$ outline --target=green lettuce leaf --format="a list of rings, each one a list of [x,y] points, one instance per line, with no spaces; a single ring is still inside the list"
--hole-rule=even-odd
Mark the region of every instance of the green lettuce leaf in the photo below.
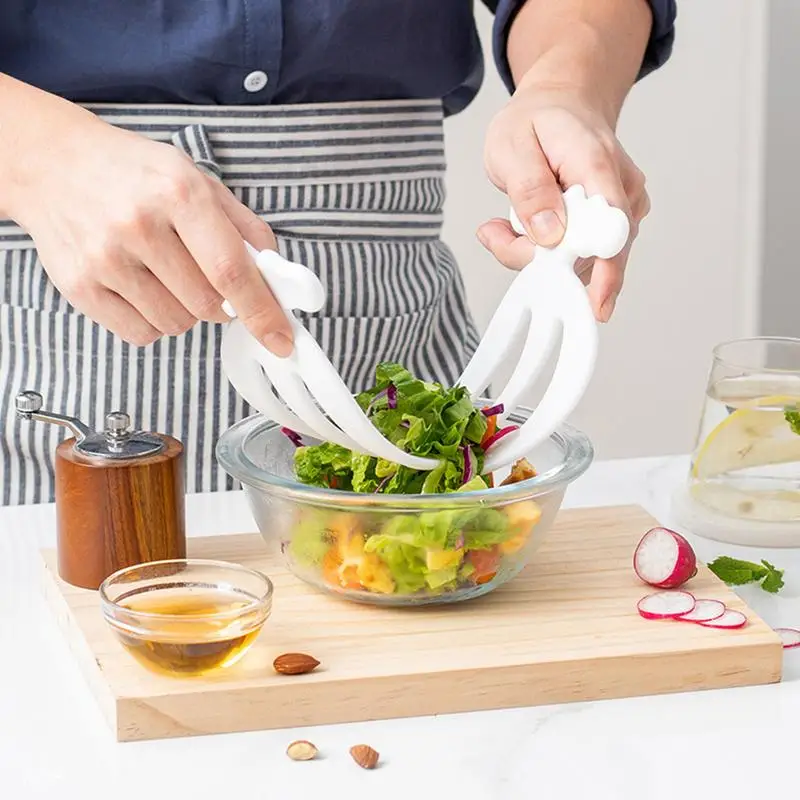
[[[351,482],[352,490],[356,492],[366,493],[373,492],[377,489],[381,479],[376,475],[375,469],[377,460],[370,456],[362,454],[352,454],[351,459],[352,475]]]
[[[455,587],[458,576],[458,564],[445,569],[429,571],[425,576],[426,583],[429,588],[433,590],[443,590],[448,588]]]
[[[793,408],[786,408],[784,412],[784,417],[789,424],[793,432],[800,435],[800,410]]]
[[[338,444],[330,443],[323,443],[316,446],[300,447],[295,451],[294,466],[297,479],[304,484],[330,488],[333,483],[338,489],[349,490],[352,486],[353,471],[352,466],[352,452]]]
[[[376,369],[374,386],[356,397],[357,401],[379,431],[398,447],[406,452],[439,460],[441,466],[432,472],[419,471],[356,453],[330,443],[298,448],[295,457],[295,471],[299,482],[363,493],[404,494],[440,494],[459,490],[464,482],[464,446],[470,446],[477,462],[477,474],[481,474],[484,458],[480,443],[487,429],[486,417],[473,406],[467,389],[459,386],[448,389],[437,383],[429,383],[416,378],[403,365],[382,362]],[[395,388],[396,408],[389,408],[389,385]]]
[[[293,528],[291,540],[289,544],[289,553],[293,560],[303,566],[310,567],[320,567],[323,559],[330,546],[330,538],[327,531],[327,522],[330,514],[327,510],[305,509]]]
[[[400,593],[412,593],[423,589],[426,585],[427,568],[424,556],[424,551],[399,539],[387,538],[375,542],[376,537],[367,540],[367,545],[372,545],[369,550],[377,553],[388,566],[396,586],[396,591]]]

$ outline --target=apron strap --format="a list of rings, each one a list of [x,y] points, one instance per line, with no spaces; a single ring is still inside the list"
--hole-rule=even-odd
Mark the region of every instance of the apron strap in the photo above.
[[[211,177],[222,181],[222,171],[215,158],[205,126],[201,124],[190,124],[172,134],[171,138],[173,145],[190,157],[199,168]]]

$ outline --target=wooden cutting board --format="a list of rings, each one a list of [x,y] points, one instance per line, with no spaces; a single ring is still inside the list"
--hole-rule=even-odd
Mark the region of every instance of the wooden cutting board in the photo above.
[[[348,603],[315,591],[292,577],[255,534],[189,539],[190,556],[234,561],[264,571],[275,584],[274,612],[248,655],[218,678],[181,679],[157,676],[142,669],[119,645],[102,620],[97,593],[72,587],[57,579],[54,552],[44,553],[46,595],[118,740],[125,741],[526,706],[770,683],[781,679],[782,647],[777,635],[704,566],[688,587],[699,597],[718,598],[748,615],[749,624],[741,630],[716,630],[674,621],[646,621],[638,616],[635,603],[647,590],[632,572],[631,559],[636,540],[656,522],[638,506],[563,511],[529,567],[512,582],[483,598],[446,607],[389,610]],[[323,663],[314,673],[301,676],[278,676],[270,666],[275,655],[297,651],[309,653]]]

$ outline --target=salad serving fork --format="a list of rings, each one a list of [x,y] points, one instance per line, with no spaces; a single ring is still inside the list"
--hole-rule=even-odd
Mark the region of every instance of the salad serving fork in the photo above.
[[[512,374],[492,405],[501,406],[500,419],[512,412],[527,388],[532,385],[558,346],[558,356],[551,380],[535,410],[521,427],[507,426],[485,454],[484,471],[488,473],[512,464],[550,436],[570,415],[582,397],[594,372],[598,337],[597,326],[585,288],[573,269],[578,258],[612,258],[623,249],[629,237],[629,222],[625,213],[599,196],[588,197],[583,187],[575,184],[564,192],[567,223],[562,241],[554,248],[537,247],[532,262],[518,273],[497,308],[480,343],[457,383],[467,388],[473,401],[481,396],[519,336],[528,327],[522,352]],[[260,414],[295,432],[420,470],[434,469],[439,461],[406,453],[387,439],[374,427],[314,338],[292,312],[318,312],[325,304],[325,290],[316,275],[303,265],[290,262],[274,251],[257,251],[248,245],[250,254],[291,323],[295,349],[287,359],[273,355],[250,334],[227,303],[222,307],[233,320],[224,335],[222,346],[223,369],[236,391]],[[526,234],[512,210],[511,224],[520,235]]]

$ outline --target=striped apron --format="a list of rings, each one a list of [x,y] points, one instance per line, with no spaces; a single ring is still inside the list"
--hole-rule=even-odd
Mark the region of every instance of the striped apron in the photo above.
[[[453,384],[477,345],[478,333],[469,312],[462,279],[450,250],[439,238],[444,197],[443,113],[440,101],[394,101],[314,105],[250,107],[141,106],[87,106],[108,122],[181,148],[203,169],[221,179],[239,199],[273,227],[282,254],[313,269],[327,288],[328,301],[322,312],[301,317],[354,393],[368,386],[379,361],[399,361],[424,379]],[[108,411],[127,410],[137,427],[178,437],[186,446],[186,486],[189,493],[234,489],[234,482],[215,463],[214,448],[221,431],[252,412],[224,378],[219,360],[223,325],[201,322],[179,337],[166,337],[145,348],[134,348],[72,309],[47,278],[30,237],[10,220],[0,220],[0,506],[53,501],[53,453],[65,430],[45,423],[22,424],[15,418],[14,395],[26,388],[42,393],[46,408],[79,417],[96,430]]]

